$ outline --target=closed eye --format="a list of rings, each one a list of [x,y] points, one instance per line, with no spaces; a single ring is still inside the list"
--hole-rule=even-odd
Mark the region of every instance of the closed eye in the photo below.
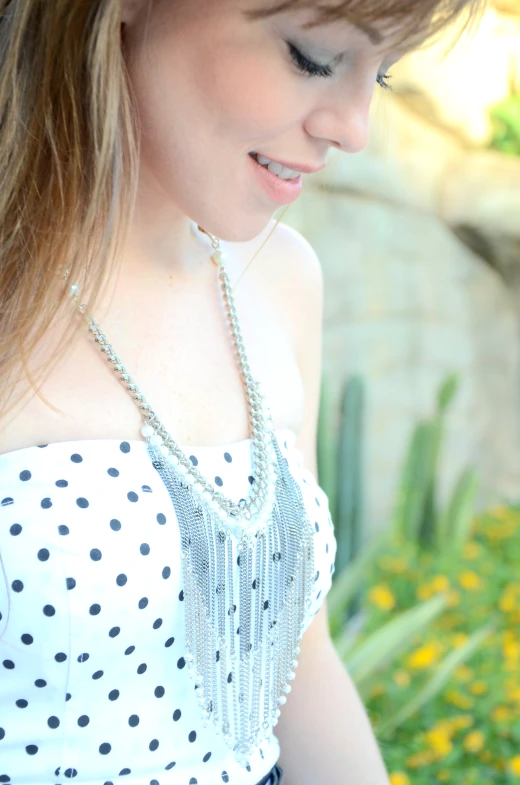
[[[305,55],[293,44],[289,41],[286,41],[291,58],[301,72],[309,76],[317,76],[327,78],[333,76],[333,70],[331,66],[318,64],[310,59]],[[393,90],[387,81],[392,76],[388,74],[380,74],[377,78],[377,83],[384,89],[388,89]]]

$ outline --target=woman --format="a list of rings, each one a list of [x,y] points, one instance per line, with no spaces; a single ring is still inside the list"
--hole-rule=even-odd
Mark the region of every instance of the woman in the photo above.
[[[0,548],[4,577],[0,591],[0,782],[160,785],[285,782],[289,785],[377,785],[389,782],[366,713],[329,637],[325,596],[330,587],[336,547],[326,496],[317,483],[315,447],[319,393],[323,285],[319,261],[302,236],[272,220],[274,210],[297,199],[304,174],[323,168],[329,146],[354,154],[366,145],[373,84],[387,87],[388,69],[408,50],[465,14],[474,19],[478,3],[464,0],[316,4],[289,0],[276,7],[264,0],[2,0],[0,24],[1,162],[0,369]],[[249,261],[271,237],[255,267]]]

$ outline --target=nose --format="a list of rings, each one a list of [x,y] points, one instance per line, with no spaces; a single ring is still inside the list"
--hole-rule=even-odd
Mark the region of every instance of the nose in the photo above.
[[[308,113],[304,124],[306,132],[311,136],[338,148],[345,152],[354,153],[362,151],[368,143],[370,130],[370,106],[374,90],[373,83],[366,85],[356,84],[355,89],[345,90],[345,83],[339,83],[332,86],[326,97],[322,96],[320,102]]]

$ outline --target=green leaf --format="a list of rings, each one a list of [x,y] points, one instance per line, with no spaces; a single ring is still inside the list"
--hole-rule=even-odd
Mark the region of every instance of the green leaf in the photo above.
[[[366,692],[374,675],[383,665],[387,665],[401,652],[407,648],[411,639],[430,625],[447,607],[447,594],[443,593],[417,605],[389,621],[363,641],[347,656],[345,664],[351,676],[362,695]]]
[[[454,489],[449,502],[439,521],[438,530],[438,540],[441,550],[461,550],[464,544],[470,537],[476,509],[476,500],[478,489],[478,475],[475,469],[468,468],[461,475]]]
[[[443,413],[451,403],[457,391],[459,383],[459,379],[458,374],[454,373],[448,376],[442,384],[438,394],[437,402],[438,412]]]

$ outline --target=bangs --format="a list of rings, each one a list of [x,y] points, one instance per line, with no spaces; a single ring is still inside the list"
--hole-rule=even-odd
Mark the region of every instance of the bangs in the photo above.
[[[456,33],[457,37],[479,22],[487,4],[485,0],[345,0],[333,3],[318,3],[314,0],[282,0],[267,8],[257,9],[246,12],[251,19],[265,18],[276,14],[303,9],[314,11],[315,18],[305,24],[304,28],[310,28],[339,21],[347,22],[357,27],[367,34],[371,41],[376,44],[383,42],[384,36],[379,32],[382,27],[391,30],[392,45],[412,49],[437,40],[444,31],[457,23]]]

